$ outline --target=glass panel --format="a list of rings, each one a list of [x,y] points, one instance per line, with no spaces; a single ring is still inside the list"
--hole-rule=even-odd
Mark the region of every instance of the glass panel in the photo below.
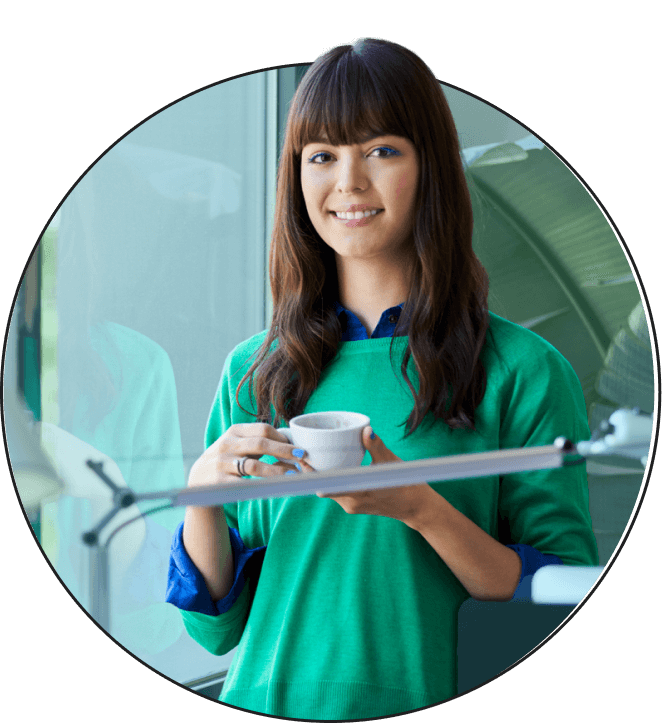
[[[273,196],[275,141],[275,119],[268,120],[269,90],[273,73],[258,73],[217,85],[178,102],[135,129],[103,156],[72,190],[42,240],[42,442],[67,482],[66,494],[41,505],[41,542],[58,575],[81,604],[104,622],[103,559],[96,562],[80,539],[111,509],[111,491],[85,462],[103,462],[103,471],[116,484],[140,493],[184,487],[190,466],[202,452],[205,422],[226,355],[237,343],[265,327],[265,251],[267,208]],[[107,629],[123,646],[153,667],[181,683],[225,668],[228,661],[206,652],[186,635],[178,610],[164,602],[171,535],[185,514],[183,508],[156,513],[111,533],[138,514],[162,505],[156,500],[122,510],[101,534],[101,545],[108,550],[109,589]]]

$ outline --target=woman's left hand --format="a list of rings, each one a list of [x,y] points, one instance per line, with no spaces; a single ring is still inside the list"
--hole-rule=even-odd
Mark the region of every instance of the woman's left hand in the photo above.
[[[363,491],[327,494],[321,492],[317,493],[317,497],[334,499],[348,514],[363,514],[376,515],[394,518],[408,524],[413,521],[425,510],[431,496],[436,494],[427,483],[419,485],[386,488]],[[387,448],[382,441],[373,431],[371,427],[366,427],[363,431],[363,442],[372,459],[372,464],[379,464],[403,461]],[[313,471],[311,466],[301,463],[302,471]]]

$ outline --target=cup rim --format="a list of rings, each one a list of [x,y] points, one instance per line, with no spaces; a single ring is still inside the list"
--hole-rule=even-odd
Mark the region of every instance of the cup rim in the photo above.
[[[319,432],[328,432],[349,431],[361,428],[370,424],[370,418],[362,413],[341,411],[337,410],[328,410],[330,411],[312,412],[299,415],[291,419],[288,426],[290,427],[295,426],[300,429],[304,429],[309,430],[313,429]],[[313,417],[319,415],[327,415],[330,414],[336,414],[349,416],[354,418],[354,422],[348,426],[340,429],[334,428],[329,429],[309,427],[305,425],[297,424],[297,421],[305,417]]]

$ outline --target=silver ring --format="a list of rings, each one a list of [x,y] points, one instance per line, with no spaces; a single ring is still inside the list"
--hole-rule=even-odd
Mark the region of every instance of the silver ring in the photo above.
[[[244,457],[236,458],[234,459],[234,463],[238,476],[243,478],[251,476],[245,473],[244,467],[246,460],[250,458],[245,456]]]

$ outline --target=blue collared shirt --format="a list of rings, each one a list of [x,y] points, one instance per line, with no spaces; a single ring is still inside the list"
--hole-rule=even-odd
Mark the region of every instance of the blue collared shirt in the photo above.
[[[228,611],[243,589],[247,572],[253,567],[261,565],[265,547],[247,549],[234,527],[230,531],[230,543],[234,554],[235,574],[233,585],[227,596],[217,602],[213,602],[201,574],[190,559],[183,545],[183,523],[181,523],[172,540],[166,600],[180,609],[210,615],[217,615]],[[334,307],[342,326],[342,342],[355,341],[371,338],[392,337],[403,310],[404,303],[385,310],[370,337],[358,317],[338,302],[334,302]],[[564,564],[556,555],[543,554],[528,544],[506,545],[519,555],[522,566],[519,583],[513,598],[530,598],[531,576],[541,567],[552,564]]]
[[[379,321],[370,337],[368,335],[366,329],[356,315],[336,301],[334,307],[342,326],[343,330],[342,341],[354,341],[372,338],[384,338],[393,336],[399,319],[403,311],[404,303],[398,305],[385,310],[382,314]]]

